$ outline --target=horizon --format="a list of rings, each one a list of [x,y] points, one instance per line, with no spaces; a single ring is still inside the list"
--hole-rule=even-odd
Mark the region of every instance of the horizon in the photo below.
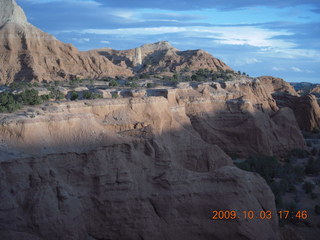
[[[164,0],[156,2],[142,1],[112,0],[108,1],[98,0],[17,0],[17,2],[24,10],[30,23],[54,36],[61,41],[72,44],[82,51],[106,47],[121,50],[135,48],[144,44],[167,40],[173,46],[181,50],[196,49],[202,49],[223,61],[234,70],[245,72],[254,77],[268,75],[282,78],[289,82],[303,82],[320,83],[319,73],[320,59],[320,45],[318,41],[320,34],[320,3],[315,0],[273,1],[266,2],[246,0],[239,4],[236,0],[226,3],[220,0],[214,0],[198,3],[188,0],[184,1],[178,0],[169,4]]]

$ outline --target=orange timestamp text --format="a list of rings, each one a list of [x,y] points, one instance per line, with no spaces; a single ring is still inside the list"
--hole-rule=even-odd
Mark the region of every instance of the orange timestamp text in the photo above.
[[[264,219],[269,220],[275,217],[279,217],[279,219],[302,219],[304,220],[308,218],[308,214],[307,210],[293,211],[286,210],[282,210],[277,212],[269,211],[271,210],[265,211],[254,211],[250,210],[246,211],[224,210],[216,210],[212,211],[212,219],[215,220],[224,220],[245,219],[250,219],[248,220],[257,219]]]

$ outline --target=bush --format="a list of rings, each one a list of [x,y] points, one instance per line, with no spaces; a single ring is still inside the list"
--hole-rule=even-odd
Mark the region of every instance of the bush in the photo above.
[[[146,87],[149,88],[154,88],[155,86],[155,84],[153,83],[147,83]]]
[[[118,93],[116,92],[112,92],[111,95],[112,93],[112,98],[115,99],[119,97]]]
[[[109,86],[114,87],[119,86],[119,84],[116,80],[112,79],[109,83]]]
[[[142,79],[146,79],[150,78],[150,75],[146,73],[142,73],[144,74],[140,74],[139,78]]]
[[[252,157],[246,160],[248,163],[251,169],[251,171],[259,173],[267,182],[273,181],[272,180],[276,175],[277,170],[279,167],[280,166],[277,159],[275,157],[265,156],[259,156],[255,157]]]
[[[14,95],[6,92],[7,93],[4,93],[0,94],[0,112],[3,113],[9,112],[13,112],[21,108],[22,106],[21,104],[17,102]]]
[[[294,149],[288,154],[291,156],[297,157],[300,158],[304,158],[309,156],[309,154],[306,150],[297,148],[298,149]]]
[[[38,105],[42,103],[43,103],[43,99],[38,95],[38,91],[34,89],[28,89],[24,91],[19,95],[18,100],[21,103],[25,105]]]
[[[132,81],[137,81],[139,78],[136,76],[132,76],[127,78],[129,79],[127,80]]]
[[[319,174],[320,172],[320,158],[316,159],[317,160],[313,159],[309,159],[305,170],[306,174],[313,175]]]
[[[310,194],[308,193],[312,193],[312,192],[315,187],[316,186],[312,183],[307,181],[305,181],[303,185],[303,189],[305,190],[305,193]]]
[[[318,197],[318,195],[316,193],[312,192],[310,194],[311,199],[317,199]]]
[[[61,100],[65,98],[64,94],[58,90],[53,88],[52,88],[50,93],[49,96],[50,99]]]
[[[77,97],[79,97],[77,92],[72,92],[70,96],[70,100],[74,101],[75,100],[79,98]]]
[[[102,98],[102,95],[98,93],[96,93],[89,91],[84,91],[83,94],[83,98],[86,99],[95,99]]]

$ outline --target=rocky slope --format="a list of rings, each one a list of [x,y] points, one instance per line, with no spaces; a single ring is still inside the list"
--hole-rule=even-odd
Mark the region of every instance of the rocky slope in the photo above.
[[[0,53],[0,83],[2,84],[14,81],[41,81],[46,80],[50,81],[55,80],[71,79],[76,77],[91,78],[106,76],[127,75],[131,75],[131,71],[112,64],[109,60],[102,56],[88,52],[79,52],[76,48],[69,44],[62,43],[50,35],[40,30],[27,22],[26,17],[22,9],[16,4],[14,0],[0,0]]]
[[[166,40],[152,44],[146,44],[140,47],[134,49],[119,51],[111,49],[100,49],[92,51],[105,56],[115,64],[121,66],[130,68],[135,72],[152,72],[175,71],[181,71],[186,69],[190,70],[207,69],[215,71],[227,70],[231,70],[231,68],[221,61],[203,50],[195,50],[181,51],[171,46]]]
[[[207,68],[216,71],[231,69],[222,62],[203,50],[185,51],[179,51],[166,42],[161,42],[153,44],[148,44],[132,50],[118,51],[110,49],[103,49],[84,52],[81,52],[71,45],[60,42],[52,36],[42,31],[28,23],[25,15],[22,9],[18,6],[14,0],[0,0],[0,65],[2,66],[0,70],[0,84],[9,83],[13,81],[44,81],[66,80],[78,77],[81,78],[97,78],[121,76],[130,76],[135,72],[179,71],[183,69],[188,69],[193,70],[201,68]]]

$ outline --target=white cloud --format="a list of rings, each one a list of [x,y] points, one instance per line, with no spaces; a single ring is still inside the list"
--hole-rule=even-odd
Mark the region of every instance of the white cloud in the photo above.
[[[281,39],[281,36],[292,36],[294,33],[286,31],[279,31],[261,28],[253,26],[218,26],[214,27],[198,26],[175,27],[161,26],[159,27],[141,27],[129,28],[107,29],[89,29],[81,30],[80,33],[85,34],[91,34],[132,37],[163,35],[168,34],[180,34],[186,39],[195,39],[202,38],[211,39],[214,44],[229,45],[244,45],[258,48],[256,51],[257,56],[284,58],[286,59],[309,58],[314,62],[320,61],[318,57],[320,55],[320,51],[307,49],[298,49],[297,44],[286,39]],[[239,65],[244,64],[251,64],[255,62],[244,62],[242,63],[240,62],[234,63]]]
[[[234,65],[237,66],[241,66],[251,64],[258,63],[262,62],[256,58],[244,57],[246,58],[240,58],[235,60]]]
[[[72,38],[72,40],[79,43],[83,43],[90,42],[90,38]]]
[[[272,67],[272,70],[277,71],[284,71],[285,69],[281,67]]]
[[[122,10],[112,10],[112,15],[127,19],[133,19],[135,14],[134,11],[126,10],[120,9]]]
[[[291,71],[292,70],[295,72],[302,72],[302,70],[300,68],[296,67],[291,67]]]
[[[112,42],[104,40],[99,42],[105,44],[110,44]]]
[[[278,36],[288,35],[292,35],[294,33],[279,31],[273,31],[256,27],[239,26],[237,27],[211,27],[195,26],[193,27],[160,27],[138,28],[130,28],[108,29],[91,29],[83,30],[82,33],[92,34],[119,35],[153,35],[175,33],[181,33],[188,37],[199,37],[212,38],[214,42],[222,44],[235,45],[248,45],[256,47],[260,47],[269,48],[267,47],[288,48],[297,46],[294,43],[279,39],[273,39]]]

